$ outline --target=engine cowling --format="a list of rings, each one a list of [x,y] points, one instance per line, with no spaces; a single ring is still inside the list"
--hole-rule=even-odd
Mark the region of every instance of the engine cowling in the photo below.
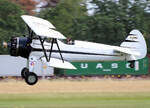
[[[9,44],[8,42],[9,51],[11,56],[20,56],[26,58],[28,58],[30,53],[32,49],[32,46],[31,48],[30,43],[33,41],[28,37],[15,37],[11,38],[11,40]]]

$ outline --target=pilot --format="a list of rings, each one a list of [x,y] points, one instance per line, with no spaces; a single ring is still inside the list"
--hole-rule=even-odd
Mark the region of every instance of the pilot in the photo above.
[[[70,37],[68,38],[67,39],[67,44],[72,45],[74,44],[74,42]]]

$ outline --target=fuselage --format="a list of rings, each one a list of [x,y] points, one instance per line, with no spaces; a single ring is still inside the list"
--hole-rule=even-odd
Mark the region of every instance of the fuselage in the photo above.
[[[114,52],[114,50],[110,48],[110,45],[101,44],[97,43],[82,41],[77,41],[77,40],[72,44],[66,44],[58,40],[58,42],[62,55],[64,59],[64,60],[71,61],[110,61],[114,60],[116,61],[125,60],[125,56],[120,53]],[[41,46],[41,44],[39,40],[32,40],[31,46],[33,49],[30,55],[34,55],[35,56],[40,57],[44,56],[43,50]],[[51,57],[58,58],[60,58],[60,55],[57,47],[55,43],[52,50],[52,54]],[[47,55],[49,55],[51,46],[51,43],[45,41],[44,43],[44,47],[47,53]]]

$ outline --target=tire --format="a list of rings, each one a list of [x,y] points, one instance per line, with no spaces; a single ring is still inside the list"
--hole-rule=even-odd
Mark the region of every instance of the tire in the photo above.
[[[35,73],[31,72],[30,72],[26,75],[25,80],[25,82],[30,85],[33,85],[37,83],[38,79],[37,75]]]
[[[134,63],[130,63],[129,67],[130,65],[130,68],[134,68]]]
[[[21,74],[22,78],[25,78],[28,73],[29,73],[29,69],[25,67],[25,68],[22,69]]]
[[[134,61],[129,61],[130,64],[129,65],[130,68],[134,68],[135,66],[135,61],[133,60]]]

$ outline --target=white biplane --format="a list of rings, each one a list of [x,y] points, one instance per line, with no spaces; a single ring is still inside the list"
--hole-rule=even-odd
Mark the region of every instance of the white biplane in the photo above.
[[[21,17],[27,25],[29,33],[27,37],[14,37],[12,38],[10,43],[7,44],[8,47],[10,51],[10,55],[13,56],[19,56],[23,57],[27,59],[27,67],[23,68],[22,72],[21,73],[22,77],[25,78],[26,83],[30,85],[34,85],[38,80],[37,76],[34,72],[34,65],[35,67],[37,61],[40,60],[48,66],[59,68],[70,69],[77,69],[68,61],[111,61],[113,60],[118,61],[125,60],[129,62],[130,62],[130,67],[133,68],[135,60],[141,59],[145,57],[147,53],[147,48],[145,40],[142,34],[137,30],[132,30],[127,37],[124,42],[122,42],[120,46],[115,46],[107,45],[96,43],[76,40],[71,43],[67,44],[64,43],[60,40],[66,39],[66,37],[56,30],[56,28],[48,21],[37,17],[26,15],[22,15]],[[6,46],[6,43],[3,44]]]

